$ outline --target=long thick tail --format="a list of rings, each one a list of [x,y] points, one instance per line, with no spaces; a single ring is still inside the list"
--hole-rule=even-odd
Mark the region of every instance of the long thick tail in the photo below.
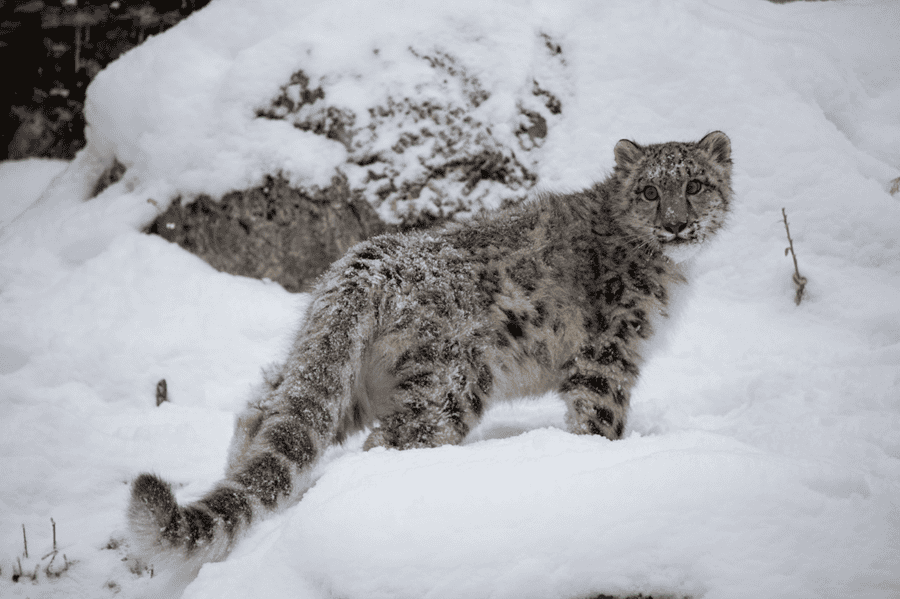
[[[224,479],[199,501],[179,507],[169,484],[152,474],[141,474],[133,483],[128,513],[131,556],[158,571],[167,568],[184,571],[210,561],[223,560],[240,536],[255,521],[298,500],[311,484],[311,471],[324,449],[366,424],[355,402],[354,382],[360,371],[364,345],[374,327],[372,297],[362,291],[358,282],[369,271],[361,261],[372,261],[380,249],[370,242],[362,244],[334,266],[321,284],[298,334],[286,365],[261,396],[238,420]],[[350,263],[352,276],[343,275]]]
[[[274,406],[253,406],[238,419],[225,479],[199,500],[184,506],[178,505],[170,485],[153,474],[143,473],[133,481],[128,516],[130,531],[130,555],[141,563],[158,571],[169,569],[184,571],[199,567],[202,563],[224,559],[239,538],[254,522],[295,502],[312,484],[311,471],[322,450],[334,440],[338,430],[333,424],[337,419],[322,408],[291,394],[286,411]]]
[[[159,571],[166,569],[185,571],[199,567],[202,563],[224,559],[239,538],[254,522],[295,502],[312,484],[311,471],[321,453],[337,437],[340,409],[330,412],[325,401],[313,401],[305,394],[295,392],[304,386],[291,385],[286,391],[283,385],[268,402],[253,405],[238,419],[225,478],[201,499],[184,506],[178,505],[170,485],[153,474],[143,473],[133,481],[128,516],[130,531],[130,555],[144,565]]]
[[[128,515],[132,539],[132,555],[156,570],[183,568],[186,562],[196,562],[198,566],[204,562],[217,561],[227,555],[239,534],[248,527],[254,519],[253,503],[245,490],[220,486],[197,502],[183,507],[178,505],[169,484],[152,474],[142,474],[133,483]]]

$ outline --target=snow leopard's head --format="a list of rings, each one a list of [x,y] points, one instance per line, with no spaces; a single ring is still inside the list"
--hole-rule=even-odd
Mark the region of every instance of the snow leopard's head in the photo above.
[[[722,131],[714,131],[695,143],[672,142],[642,146],[628,140],[620,140],[614,147],[620,206],[629,216],[629,222],[652,244],[678,263],[687,259],[723,226],[729,210],[731,198],[731,147],[729,138]]]

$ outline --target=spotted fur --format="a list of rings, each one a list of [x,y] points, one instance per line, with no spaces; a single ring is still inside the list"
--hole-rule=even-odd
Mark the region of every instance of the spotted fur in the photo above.
[[[152,474],[142,474],[133,483],[129,515],[134,553],[149,563],[222,560],[245,529],[261,516],[295,502],[310,485],[310,471],[324,450],[357,430],[372,428],[365,447],[415,448],[460,443],[493,400],[557,391],[567,404],[567,425],[572,432],[618,439],[624,433],[630,393],[639,373],[641,344],[653,334],[653,318],[665,312],[673,286],[684,280],[676,262],[691,248],[702,246],[724,223],[730,204],[730,142],[725,134],[715,131],[696,143],[670,143],[642,146],[624,139],[615,146],[615,170],[604,182],[577,193],[543,195],[519,206],[431,232],[381,236],[355,246],[321,278],[284,366],[266,374],[262,393],[238,419],[224,479],[203,498],[185,507],[178,506],[170,486]]]

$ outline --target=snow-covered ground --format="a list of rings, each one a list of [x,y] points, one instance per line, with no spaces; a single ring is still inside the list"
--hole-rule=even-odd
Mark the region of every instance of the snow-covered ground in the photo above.
[[[538,154],[539,187],[569,191],[601,178],[612,166],[612,146],[622,136],[645,142],[698,138],[717,128],[732,137],[737,204],[729,231],[697,263],[693,296],[667,344],[644,369],[624,440],[576,437],[559,430],[563,408],[553,396],[497,409],[466,445],[429,450],[360,452],[357,438],[332,455],[317,483],[296,507],[256,527],[226,562],[204,566],[184,597],[539,598],[639,593],[713,598],[900,597],[900,200],[886,191],[900,168],[900,2],[864,0],[776,5],[760,0],[633,0],[489,3],[454,0],[378,3],[220,0],[125,56],[99,76],[88,93],[89,146],[57,177],[58,164],[0,164],[0,597],[152,597],[160,578],[130,574],[108,542],[122,537],[129,482],[139,471],[154,470],[173,482],[182,502],[200,496],[222,473],[233,418],[265,364],[280,357],[306,302],[273,284],[219,273],[178,247],[139,231],[174,194],[221,193],[279,169],[296,182],[323,183],[347,154],[344,146],[278,121],[253,118],[298,68],[323,78],[333,99],[356,108],[419,77],[404,50],[412,45],[450,52],[486,85],[491,98],[479,108],[503,127],[540,64],[533,57],[548,37],[561,46],[564,65],[550,82],[564,107]],[[796,307],[781,208],[787,210],[801,272],[809,281],[804,301]],[[130,168],[121,181],[87,201],[97,177],[115,156]],[[155,385],[165,377],[172,402],[155,407]],[[19,567],[38,578],[11,581]],[[53,518],[59,555],[51,557]],[[23,556],[22,525],[27,531],[29,558]]]

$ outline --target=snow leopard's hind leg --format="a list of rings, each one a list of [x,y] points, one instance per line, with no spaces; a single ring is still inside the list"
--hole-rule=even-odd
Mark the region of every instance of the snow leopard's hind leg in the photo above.
[[[460,443],[480,419],[493,384],[493,376],[478,345],[478,336],[459,335],[449,340],[425,342],[402,352],[393,367],[391,373],[398,382],[391,401],[393,412],[381,416],[379,423],[365,443],[366,450],[378,446],[401,449],[418,448]]]

